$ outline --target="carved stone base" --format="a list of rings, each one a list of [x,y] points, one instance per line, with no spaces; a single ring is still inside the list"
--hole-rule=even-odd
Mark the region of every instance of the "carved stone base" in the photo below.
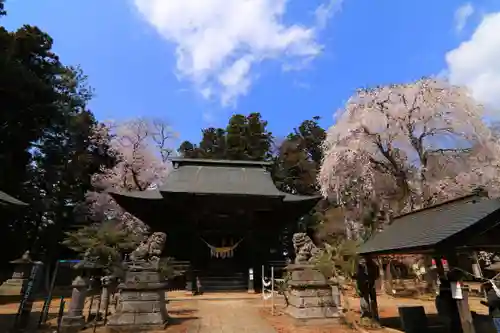
[[[107,325],[107,331],[115,333],[122,332],[136,332],[158,330],[165,329],[167,325],[166,313],[155,312],[157,313],[123,313],[113,316],[109,321]]]
[[[136,332],[163,329],[166,327],[168,317],[166,308],[165,295],[166,284],[161,282],[160,275],[155,267],[144,263],[137,265],[131,265],[127,271],[124,283],[119,286],[121,302],[115,314],[109,318],[107,326],[108,332]]]
[[[341,311],[338,306],[333,296],[331,283],[318,271],[312,265],[289,265],[286,270],[291,271],[292,275],[289,285],[291,290],[288,298],[289,306],[284,310],[287,314],[296,320],[296,324],[321,324],[330,325],[339,323],[339,319]]]
[[[63,316],[61,319],[61,326],[60,331],[63,333],[69,333],[78,332],[82,330],[84,328],[85,324],[85,320],[84,316]]]
[[[23,293],[24,287],[27,283],[28,279],[17,279],[11,278],[6,281],[2,284],[0,286],[0,294],[5,295],[20,295]]]
[[[119,326],[107,326],[107,332],[112,333],[130,333],[139,332],[158,331],[166,329],[167,324],[161,325],[154,325],[150,324],[144,325],[139,325],[135,324],[132,326],[125,326],[127,325]]]

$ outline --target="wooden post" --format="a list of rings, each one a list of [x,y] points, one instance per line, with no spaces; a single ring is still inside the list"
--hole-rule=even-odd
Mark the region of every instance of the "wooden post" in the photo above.
[[[264,287],[265,270],[264,265],[262,265],[261,270],[261,283],[262,287],[261,288],[262,297],[265,307],[265,285]]]
[[[472,265],[473,265],[473,273],[476,278],[483,279],[483,275],[479,260],[477,253],[477,251],[474,251],[472,254],[472,260],[474,261]],[[487,297],[487,293],[485,289],[481,287],[480,288],[480,293],[482,290],[485,300]]]
[[[475,329],[473,324],[473,320],[470,309],[468,301],[468,297],[469,289],[466,287],[462,287],[462,299],[456,299],[459,312],[462,329],[464,333],[475,333]]]
[[[271,266],[271,301],[271,313],[273,317],[274,315],[274,306],[275,308],[274,299],[274,279],[275,279],[274,274],[274,266]]]
[[[461,325],[463,333],[475,333],[475,331],[468,301],[468,295],[469,289],[461,286],[462,274],[458,271],[453,268],[458,268],[458,258],[456,253],[449,253],[446,257],[449,267],[448,278],[452,284],[458,283],[457,288],[460,286],[462,297],[456,299],[460,320]]]

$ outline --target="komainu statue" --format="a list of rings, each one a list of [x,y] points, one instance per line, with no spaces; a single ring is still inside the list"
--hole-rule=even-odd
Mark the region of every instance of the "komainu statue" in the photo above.
[[[166,234],[161,232],[155,232],[144,242],[141,243],[130,255],[130,260],[134,262],[139,261],[143,261],[158,262],[166,241]]]
[[[292,240],[296,256],[295,259],[295,264],[309,264],[316,260],[321,253],[322,253],[320,249],[314,244],[309,236],[305,233],[294,233]]]

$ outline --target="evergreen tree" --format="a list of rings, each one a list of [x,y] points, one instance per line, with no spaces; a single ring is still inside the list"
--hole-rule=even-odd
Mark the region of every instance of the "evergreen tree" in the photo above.
[[[310,120],[305,120],[287,136],[279,148],[278,154],[275,158],[275,164],[273,170],[273,176],[278,186],[282,191],[295,194],[308,195],[316,194],[318,190],[316,179],[319,170],[322,157],[321,150],[321,145],[325,137],[325,131],[319,124],[319,117],[314,117]]]
[[[253,160],[257,161],[270,160],[272,157],[271,149],[273,142],[273,138],[272,133],[267,130],[267,121],[263,120],[259,113],[252,113],[247,116],[236,114],[229,119],[226,129],[212,127],[202,130],[202,139],[198,145],[185,141],[181,144],[178,150],[179,154],[186,158],[226,159],[229,160]]]
[[[101,166],[113,164],[113,158],[107,154],[108,149],[90,141],[89,136],[96,124],[96,120],[86,106],[92,95],[92,89],[87,85],[85,76],[80,69],[64,66],[52,49],[53,39],[35,26],[26,25],[12,32],[0,26],[0,134],[0,189],[28,203],[28,207],[20,214],[2,212],[4,222],[0,227],[0,240],[4,250],[0,262],[4,263],[28,249],[42,251],[50,257],[57,252],[65,229],[80,220],[78,209],[85,201],[85,193],[89,190],[92,174],[99,171]],[[0,15],[5,14],[3,2],[0,2]]]
[[[122,268],[122,262],[125,254],[131,252],[141,242],[138,236],[126,228],[123,228],[121,224],[113,221],[107,221],[107,222],[86,226],[74,231],[66,233],[66,237],[63,244],[74,251],[78,253],[85,263],[90,263],[103,268],[107,274],[111,274],[120,275]]]

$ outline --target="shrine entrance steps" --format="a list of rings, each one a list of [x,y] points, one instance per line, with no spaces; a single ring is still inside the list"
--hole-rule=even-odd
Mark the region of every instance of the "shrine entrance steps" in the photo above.
[[[225,272],[217,270],[217,271],[200,272],[199,275],[204,292],[225,292],[246,291],[248,287],[247,277],[245,273],[239,272]]]

